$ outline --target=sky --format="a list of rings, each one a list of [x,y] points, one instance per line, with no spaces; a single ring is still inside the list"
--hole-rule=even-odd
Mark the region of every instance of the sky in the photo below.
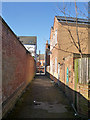
[[[45,53],[45,46],[47,39],[50,44],[50,32],[52,25],[53,27],[54,20],[54,16],[58,15],[62,16],[63,15],[58,9],[58,7],[62,7],[63,5],[63,3],[62,2],[56,3],[58,2],[3,2],[2,5],[2,16],[3,18],[9,26],[17,36],[37,36],[37,53],[39,53],[39,49],[41,54]],[[74,3],[72,3],[72,6],[69,2],[67,6],[69,8],[69,12],[70,10],[74,16],[75,15],[74,12],[75,12],[73,8],[74,7]],[[84,3],[78,3],[78,5],[82,12],[84,10],[83,7],[86,4]],[[80,15],[79,17],[81,17]]]

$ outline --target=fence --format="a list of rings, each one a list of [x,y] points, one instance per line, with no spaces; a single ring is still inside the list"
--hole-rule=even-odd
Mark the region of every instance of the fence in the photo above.
[[[88,84],[89,83],[90,75],[90,71],[89,73],[90,69],[90,58],[83,58],[79,59],[76,59],[75,62],[75,81],[76,79],[77,83],[84,84]]]
[[[75,91],[76,91],[74,95],[75,96],[75,100],[74,103],[76,108],[78,112],[79,113],[83,113],[81,114],[85,115],[87,114],[88,116],[88,105],[89,95],[88,97],[89,93],[89,88],[88,90],[89,85],[88,87],[90,80],[90,58],[78,58],[80,59],[75,59],[74,64],[75,81],[74,86]]]

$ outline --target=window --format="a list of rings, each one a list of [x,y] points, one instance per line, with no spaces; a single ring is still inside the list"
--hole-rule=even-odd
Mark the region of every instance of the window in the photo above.
[[[50,71],[52,74],[53,70],[53,63],[51,59],[50,64]]]
[[[53,39],[51,39],[50,44],[50,52],[53,48]]]
[[[56,29],[50,42],[51,47],[50,45],[50,50],[54,49],[53,48],[57,43],[57,31]]]
[[[57,44],[57,29],[55,32],[55,44]]]
[[[57,74],[57,58],[55,58],[55,71]]]

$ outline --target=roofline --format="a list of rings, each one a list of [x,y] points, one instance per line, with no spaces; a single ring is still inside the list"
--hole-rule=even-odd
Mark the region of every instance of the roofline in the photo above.
[[[35,37],[36,39],[36,44],[37,42],[37,36],[18,36],[18,38],[23,37]]]
[[[36,37],[37,39],[37,36],[17,36],[20,37]]]
[[[65,16],[54,16],[58,19],[56,20],[59,20],[59,17],[61,21],[59,22],[65,22],[67,19],[67,22],[71,22],[75,23],[76,22],[76,18],[74,17],[66,17],[65,19]],[[77,21],[78,23],[90,25],[90,21],[87,19],[77,18]]]
[[[57,17],[65,18],[66,17],[67,18],[76,19],[75,17],[70,17],[62,16],[54,16]],[[89,20],[87,19],[77,18],[77,19],[84,20]]]
[[[23,44],[26,45],[37,45],[35,44]]]

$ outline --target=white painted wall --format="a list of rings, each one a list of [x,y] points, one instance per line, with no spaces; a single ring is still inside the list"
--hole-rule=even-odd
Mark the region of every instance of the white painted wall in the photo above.
[[[55,31],[52,38],[51,37],[50,44],[50,52],[53,48],[57,43],[57,30],[55,30]]]
[[[31,55],[35,57],[35,61],[36,59],[36,45],[24,45],[27,50],[31,53]]]

